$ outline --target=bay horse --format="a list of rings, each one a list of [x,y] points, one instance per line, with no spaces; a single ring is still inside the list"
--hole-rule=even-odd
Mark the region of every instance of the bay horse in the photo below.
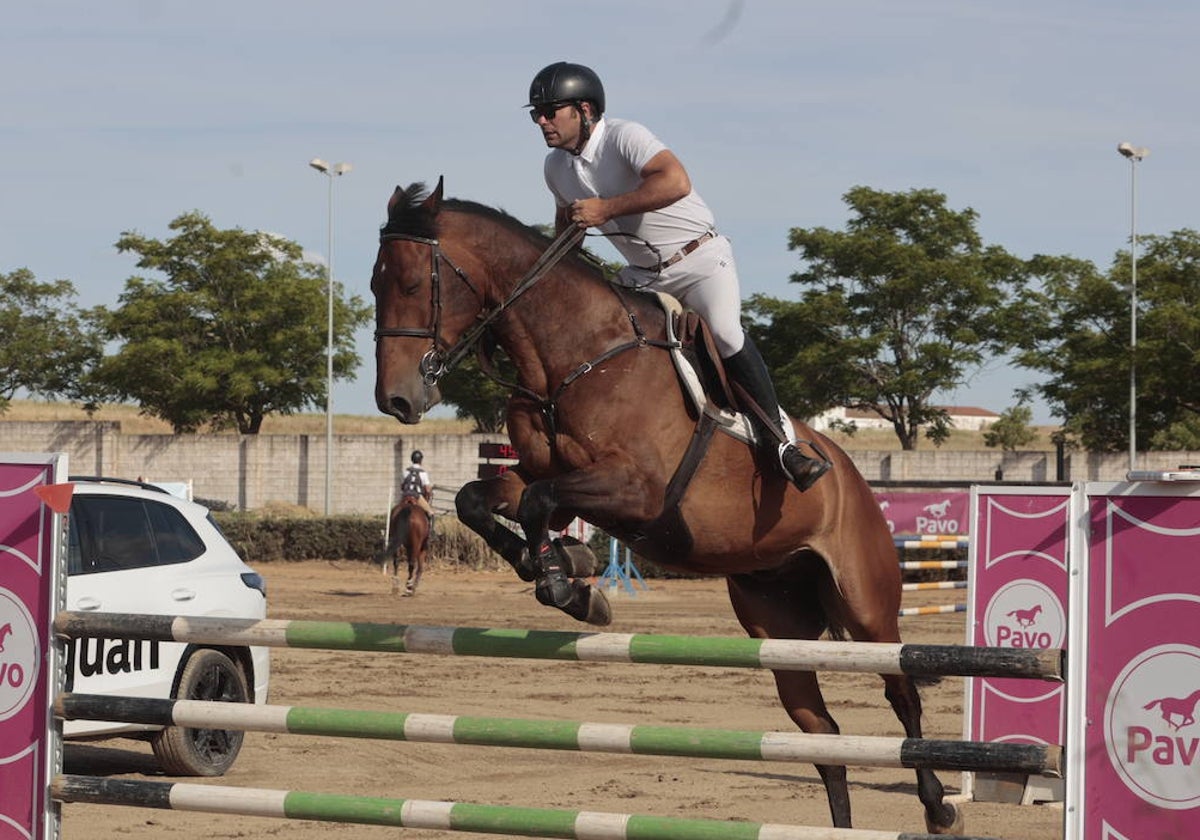
[[[411,496],[392,507],[389,516],[389,538],[386,548],[375,556],[375,561],[381,564],[386,575],[391,567],[392,595],[400,594],[404,597],[415,595],[423,573],[427,555],[430,533],[429,517]],[[408,572],[404,590],[400,593],[400,557],[402,550],[406,559]]]
[[[639,554],[669,568],[725,577],[732,606],[744,630],[754,638],[815,639],[823,634],[869,642],[898,643],[901,579],[893,540],[872,491],[841,447],[803,424],[796,424],[797,435],[820,444],[834,468],[804,494],[755,456],[751,446],[729,434],[713,433],[697,457],[687,458],[692,440],[712,431],[685,396],[666,341],[668,316],[654,297],[606,282],[598,267],[573,250],[547,268],[546,249],[562,246],[500,211],[466,200],[444,199],[442,179],[431,193],[420,182],[394,190],[371,279],[376,309],[376,403],[381,412],[413,425],[440,399],[436,381],[475,346],[485,369],[494,345],[504,350],[518,374],[507,408],[507,431],[520,463],[497,477],[467,483],[455,498],[458,516],[534,586],[537,599],[589,623],[607,624],[610,611],[602,593],[587,583],[569,551],[547,537],[577,516],[626,542]],[[774,671],[777,692],[787,714],[805,733],[839,733],[813,672]],[[960,833],[961,817],[932,771],[915,770],[928,831],[939,834]],[[915,684],[907,675],[883,675],[885,694],[909,738],[921,738],[921,703]],[[818,765],[835,827],[850,827],[851,814],[845,766]],[[497,520],[495,513],[522,526],[525,539]]]

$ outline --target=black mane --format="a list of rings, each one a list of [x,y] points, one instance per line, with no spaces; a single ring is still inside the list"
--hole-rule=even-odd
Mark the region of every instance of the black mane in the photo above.
[[[416,182],[401,191],[389,209],[388,220],[381,229],[381,234],[398,234],[418,236],[431,239],[438,238],[437,217],[420,206],[429,194],[424,182]],[[493,221],[522,236],[543,250],[550,244],[551,239],[533,227],[527,225],[505,212],[473,201],[452,198],[444,200],[441,204],[442,209],[480,216]]]
[[[415,182],[404,188],[398,187],[389,208],[388,220],[380,229],[381,235],[397,234],[435,240],[439,239],[438,215],[421,206],[430,194],[423,182]],[[544,252],[553,241],[552,237],[501,210],[469,200],[451,198],[440,201],[440,210],[458,212],[494,222],[530,243],[539,253]],[[585,249],[576,249],[562,258],[561,264],[574,266],[604,281],[605,269],[601,259]]]

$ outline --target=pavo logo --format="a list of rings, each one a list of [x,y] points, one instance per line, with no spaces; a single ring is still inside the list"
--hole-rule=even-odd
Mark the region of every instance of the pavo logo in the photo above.
[[[7,589],[0,589],[0,720],[5,720],[17,714],[26,704],[36,685],[40,659],[36,629],[33,619],[23,603]]]
[[[1105,736],[1110,762],[1128,788],[1146,802],[1167,809],[1191,809],[1200,805],[1200,727],[1196,720],[1196,707],[1200,699],[1200,649],[1185,645],[1174,644],[1155,647],[1144,651],[1127,664],[1113,683],[1105,708]]]
[[[1049,587],[1037,580],[1021,579],[1010,583],[999,589],[990,600],[985,611],[985,638],[990,646],[1036,649],[1047,649],[1063,647],[1066,628],[1065,614],[1058,597]]]

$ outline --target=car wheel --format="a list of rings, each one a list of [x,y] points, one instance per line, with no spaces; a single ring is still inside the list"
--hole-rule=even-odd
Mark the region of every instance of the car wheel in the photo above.
[[[151,741],[154,753],[166,774],[180,776],[218,776],[225,773],[237,757],[244,738],[243,731],[189,728],[170,726],[155,734]],[[193,651],[182,670],[175,699],[233,702],[249,702],[249,693],[245,676],[237,665],[221,652],[209,649]]]

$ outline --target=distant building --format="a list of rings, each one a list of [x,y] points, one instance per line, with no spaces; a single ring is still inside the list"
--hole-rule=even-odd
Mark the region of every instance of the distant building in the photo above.
[[[818,431],[827,431],[833,422],[852,423],[860,430],[875,429],[891,429],[892,425],[875,412],[859,409],[849,409],[842,407],[837,407],[824,412],[808,422]],[[957,430],[978,431],[987,429],[1001,417],[998,413],[983,408],[967,406],[937,406],[948,413],[952,427]]]

